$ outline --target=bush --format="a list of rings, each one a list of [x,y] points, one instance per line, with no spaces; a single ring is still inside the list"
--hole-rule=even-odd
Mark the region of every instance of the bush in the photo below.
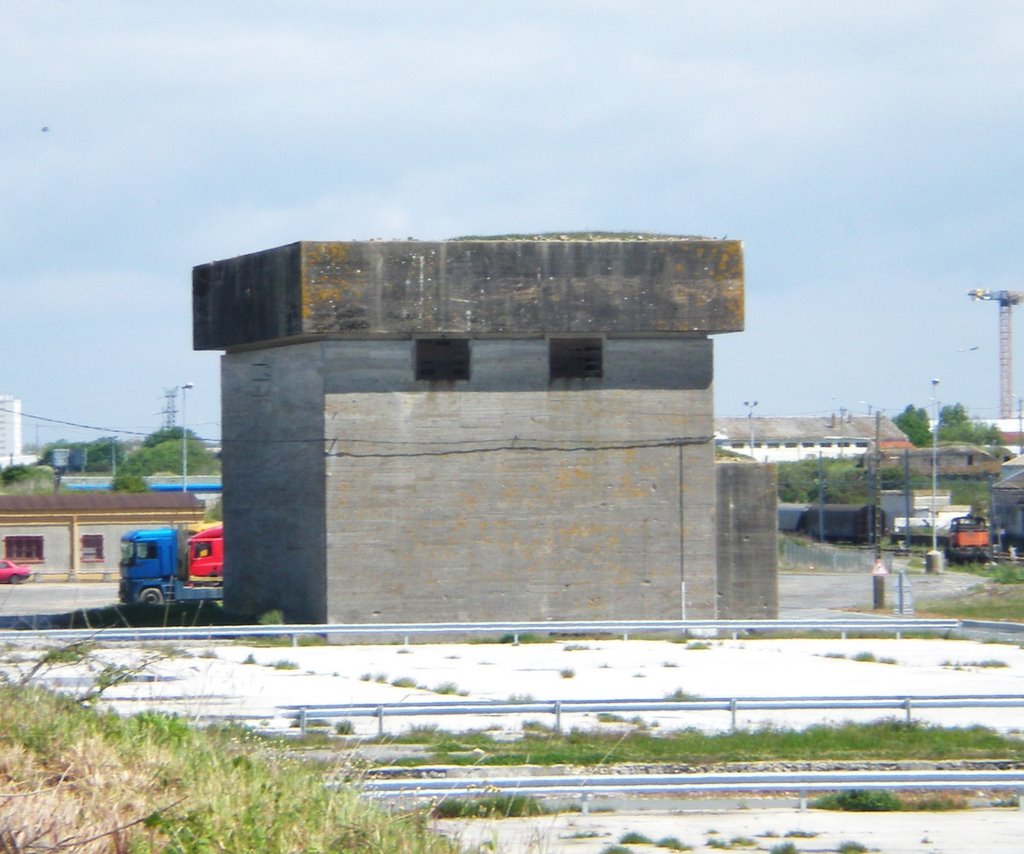
[[[440,802],[434,806],[432,813],[435,818],[522,817],[545,815],[548,811],[541,802],[534,798],[520,795],[497,795],[495,796],[471,799],[449,798]]]
[[[652,839],[638,832],[630,831],[625,833],[620,837],[619,842],[622,844],[643,844],[648,845],[653,844]]]
[[[902,802],[891,792],[887,790],[852,789],[844,791],[825,795],[812,802],[811,806],[818,809],[861,812],[886,811],[900,811],[903,807]]]

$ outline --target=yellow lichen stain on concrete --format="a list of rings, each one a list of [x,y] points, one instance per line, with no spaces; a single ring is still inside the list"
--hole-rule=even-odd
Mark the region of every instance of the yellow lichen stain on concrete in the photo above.
[[[563,466],[558,468],[555,474],[555,489],[561,491],[572,489],[581,483],[592,479],[593,474],[590,470],[577,466]]]
[[[365,289],[367,276],[364,271],[351,269],[351,244],[343,242],[311,242],[303,244],[301,295],[301,312],[303,322],[336,315],[340,306],[358,303]]]

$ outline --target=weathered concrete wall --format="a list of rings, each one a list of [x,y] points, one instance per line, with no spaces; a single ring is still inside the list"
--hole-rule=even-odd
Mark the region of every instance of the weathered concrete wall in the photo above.
[[[717,562],[718,618],[723,619],[773,619],[778,617],[777,563],[777,471],[775,465],[719,462],[714,466],[717,484]]]
[[[604,352],[605,379],[568,381],[553,389],[548,381],[547,342],[540,338],[472,341],[473,378],[454,390],[432,390],[413,379],[413,342],[339,340],[229,354],[224,357],[225,499],[227,607],[253,613],[281,607],[290,620],[355,622],[437,620],[670,618],[714,616],[716,592],[712,451],[711,344],[707,339],[607,340]]]
[[[462,240],[435,242],[303,242],[199,266],[193,269],[193,336],[195,349],[216,349],[314,335],[356,336],[446,334],[515,336],[551,333],[710,334],[743,329],[743,255],[740,241],[687,238],[650,239]]]
[[[223,515],[225,522],[225,607],[252,616],[279,608],[296,621],[323,622],[326,617],[323,375],[321,345],[313,343],[224,356],[222,360],[222,468],[224,480]]]

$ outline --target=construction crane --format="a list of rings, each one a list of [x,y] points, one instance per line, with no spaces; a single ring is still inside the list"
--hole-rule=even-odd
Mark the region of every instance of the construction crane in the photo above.
[[[999,368],[1000,390],[999,406],[1001,419],[1012,418],[1012,350],[1011,313],[1012,307],[1024,301],[1024,292],[1001,290],[973,289],[967,293],[974,300],[984,300],[997,301],[1000,309],[999,320]]]

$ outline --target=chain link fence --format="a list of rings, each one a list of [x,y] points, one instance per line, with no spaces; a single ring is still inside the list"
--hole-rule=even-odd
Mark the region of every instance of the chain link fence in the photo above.
[[[784,538],[780,543],[779,562],[779,569],[792,571],[807,570],[820,570],[846,572],[871,572],[875,559],[874,548],[842,548],[820,543],[806,543]]]

